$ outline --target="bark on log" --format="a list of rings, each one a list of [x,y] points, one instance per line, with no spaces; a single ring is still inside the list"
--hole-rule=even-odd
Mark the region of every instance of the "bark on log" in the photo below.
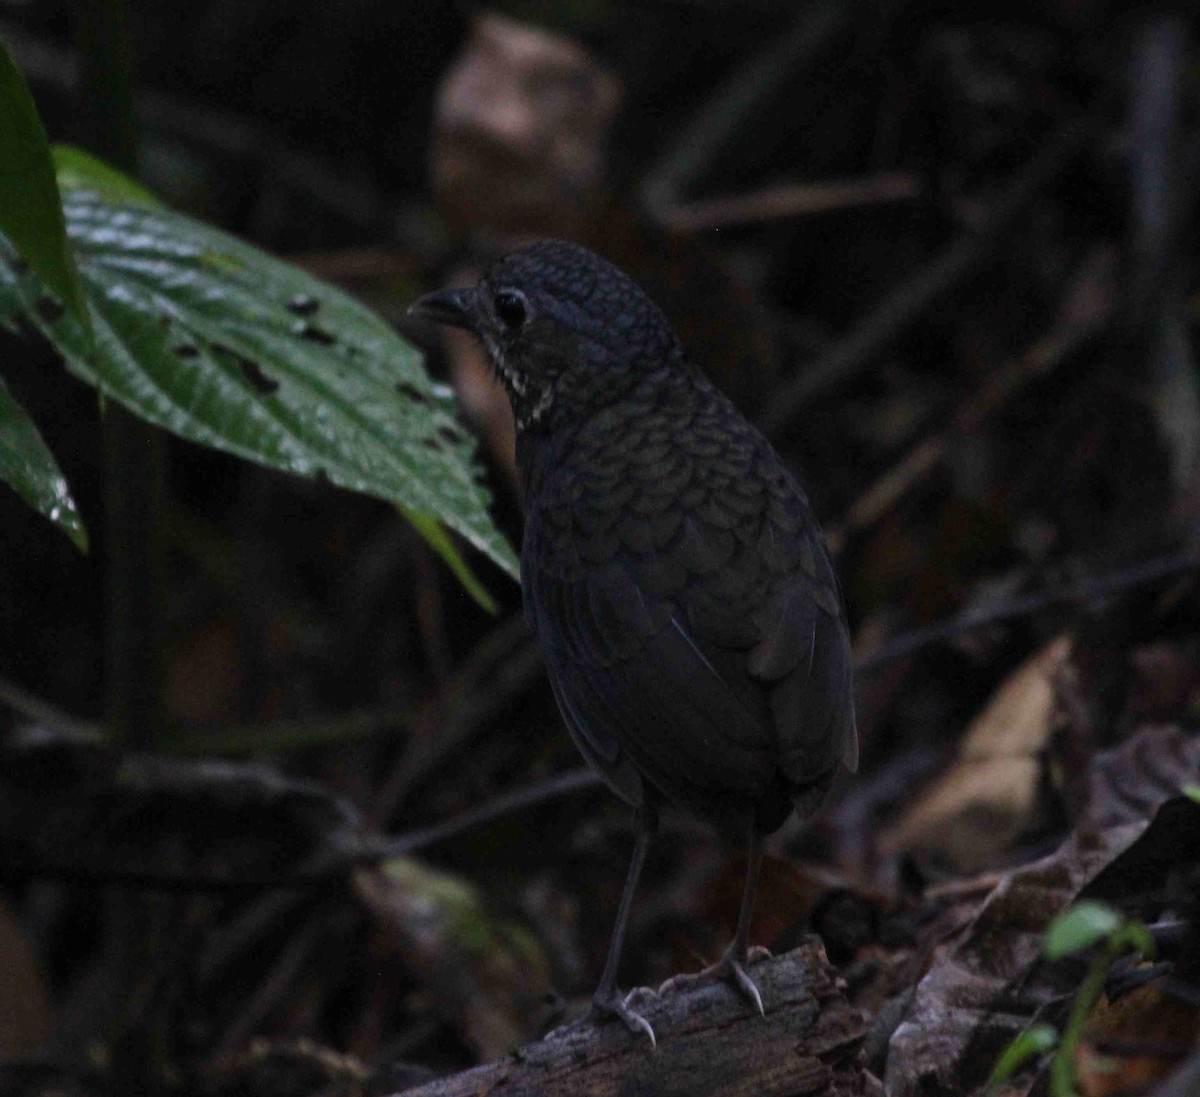
[[[866,1028],[863,1014],[844,999],[844,986],[816,938],[809,938],[792,952],[754,965],[751,972],[762,994],[767,1016],[761,1017],[725,981],[713,982],[661,997],[648,990],[639,996],[637,1008],[656,1030],[657,1050],[614,1020],[575,1022],[527,1045],[505,1059],[404,1091],[405,1097],[559,1097],[680,1094],[695,1097],[855,1097],[872,1092],[858,1053]]]

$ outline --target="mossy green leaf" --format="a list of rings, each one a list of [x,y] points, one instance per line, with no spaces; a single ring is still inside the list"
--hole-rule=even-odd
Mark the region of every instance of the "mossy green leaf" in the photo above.
[[[70,309],[86,328],[87,314],[79,279],[68,241],[47,137],[29,89],[2,40],[0,40],[0,233],[7,237],[22,259],[33,269],[45,287]]]

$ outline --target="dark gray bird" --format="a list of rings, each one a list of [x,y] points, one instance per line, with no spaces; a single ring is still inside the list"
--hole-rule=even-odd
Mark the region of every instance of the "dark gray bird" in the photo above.
[[[654,1032],[616,990],[617,969],[632,899],[663,799],[680,805],[749,843],[749,864],[735,938],[721,960],[700,975],[726,974],[762,1012],[760,993],[747,973],[748,933],[764,836],[778,828],[792,811],[812,813],[840,767],[856,769],[857,749],[849,639],[837,581],[805,493],[764,436],[690,362],[664,315],[626,274],[596,255],[571,243],[545,241],[503,257],[472,287],[428,295],[413,305],[413,314],[470,330],[480,338],[513,406],[526,521],[521,558],[525,610],[535,630],[560,710],[580,752],[636,814],[638,836],[594,1010],[618,1015],[633,1031]]]

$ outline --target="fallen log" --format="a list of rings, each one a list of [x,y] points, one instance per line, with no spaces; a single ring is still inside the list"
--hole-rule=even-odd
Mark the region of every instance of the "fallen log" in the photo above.
[[[726,982],[711,982],[660,997],[651,990],[639,993],[636,1007],[657,1033],[657,1049],[616,1021],[584,1019],[558,1029],[500,1060],[404,1091],[404,1097],[560,1097],[679,1094],[697,1097],[857,1097],[877,1092],[863,1070],[859,1049],[867,1026],[863,1014],[845,999],[843,982],[827,960],[819,939],[807,938],[795,951],[754,964],[751,972],[762,994],[766,1015],[762,1018]]]

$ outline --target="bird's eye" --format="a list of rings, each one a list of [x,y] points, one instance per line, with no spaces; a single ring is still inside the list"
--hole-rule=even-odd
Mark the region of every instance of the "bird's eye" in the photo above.
[[[525,323],[527,316],[527,302],[524,294],[518,290],[510,288],[505,288],[497,291],[494,298],[495,311],[500,320],[511,330],[517,330]]]

